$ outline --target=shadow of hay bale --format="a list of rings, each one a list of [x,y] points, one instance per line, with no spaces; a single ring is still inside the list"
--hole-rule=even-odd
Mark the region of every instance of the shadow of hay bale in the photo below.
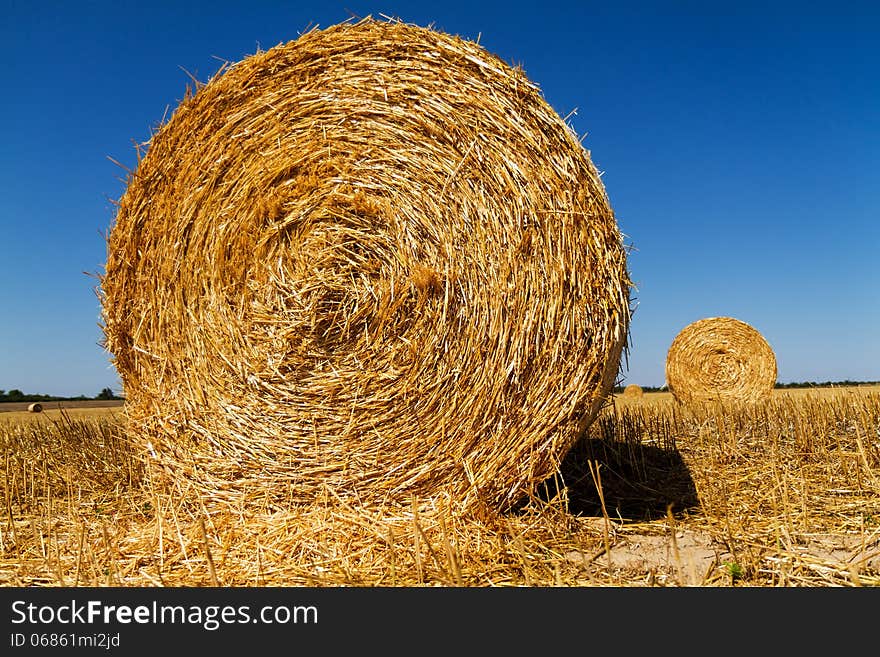
[[[575,446],[565,457],[559,469],[568,487],[568,509],[573,515],[602,516],[602,502],[589,467],[591,461],[598,466],[606,511],[612,518],[621,517],[625,520],[641,521],[654,520],[666,516],[668,506],[675,515],[699,507],[696,488],[687,466],[679,453],[651,445],[628,445],[619,441],[598,438],[585,440]]]
[[[610,518],[634,522],[650,521],[665,517],[669,509],[675,516],[699,507],[697,490],[689,469],[681,455],[672,443],[656,445],[647,443],[643,427],[610,417],[600,419],[592,432],[574,445],[561,462],[559,475],[550,478],[538,487],[536,498],[548,502],[565,492],[568,513],[581,516],[602,516],[602,501]],[[600,497],[595,475],[597,471],[602,493]]]

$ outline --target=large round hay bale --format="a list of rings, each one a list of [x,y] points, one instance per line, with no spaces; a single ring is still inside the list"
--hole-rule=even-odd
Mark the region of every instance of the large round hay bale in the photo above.
[[[624,389],[622,393],[624,397],[635,399],[643,397],[644,392],[642,388],[636,384],[628,384]]]
[[[38,402],[35,402],[28,405],[28,412],[35,413],[40,413],[44,410],[42,404]]]
[[[314,31],[232,65],[180,103],[168,122],[157,130],[119,200],[101,285],[106,343],[123,382],[132,433],[167,475],[215,502],[276,499],[299,502],[327,493],[365,505],[449,495],[464,508],[476,500],[506,507],[552,473],[611,392],[628,334],[630,285],[624,244],[596,169],[576,136],[524,75],[474,43],[418,26],[367,19]]]
[[[674,338],[667,355],[666,372],[667,385],[677,401],[685,403],[709,401],[754,402],[770,396],[777,380],[777,365],[773,350],[759,332],[747,323],[730,317],[712,317],[699,320],[688,325]]]

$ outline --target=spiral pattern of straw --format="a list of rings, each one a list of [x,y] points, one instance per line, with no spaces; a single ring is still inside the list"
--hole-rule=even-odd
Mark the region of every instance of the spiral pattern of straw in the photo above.
[[[305,502],[323,494],[364,505],[402,503],[444,494],[466,507],[473,501],[506,507],[556,471],[563,456],[592,421],[613,387],[628,335],[630,283],[622,237],[591,156],[527,76],[473,42],[410,24],[365,19],[310,32],[227,67],[183,101],[153,136],[119,201],[101,287],[105,342],[123,382],[131,432],[165,475],[215,502],[282,499]]]
[[[777,375],[777,364],[773,350],[759,332],[747,323],[730,317],[712,317],[699,320],[688,325],[675,337],[668,351],[666,365],[666,378],[668,387],[677,401],[685,403],[709,401],[754,402],[769,396],[775,386]]]
[[[624,389],[622,393],[624,397],[633,398],[640,398],[643,396],[644,392],[642,388],[636,384],[628,384]]]

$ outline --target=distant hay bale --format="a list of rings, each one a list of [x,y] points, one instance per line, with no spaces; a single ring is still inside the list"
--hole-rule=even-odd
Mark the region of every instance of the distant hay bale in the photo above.
[[[41,403],[36,402],[34,403],[29,404],[28,408],[28,412],[35,413],[39,413],[43,411],[43,407]]]
[[[626,397],[631,398],[641,398],[644,393],[643,389],[639,386],[635,384],[628,384],[624,389],[622,394]]]
[[[411,503],[412,497],[453,496],[463,509],[475,501],[506,507],[551,475],[611,392],[628,335],[630,283],[621,235],[596,169],[578,139],[525,75],[473,43],[423,27],[367,19],[315,31],[229,66],[187,98],[156,133],[129,179],[108,238],[108,258],[101,284],[105,343],[122,378],[131,432],[171,481],[191,485],[212,502],[310,501],[329,494],[360,504]]]
[[[685,327],[674,339],[667,354],[666,377],[669,388],[676,400],[685,403],[715,400],[720,401],[753,402],[768,397],[777,381],[777,365],[773,350],[757,330],[744,322],[730,317],[712,317],[697,321]]]

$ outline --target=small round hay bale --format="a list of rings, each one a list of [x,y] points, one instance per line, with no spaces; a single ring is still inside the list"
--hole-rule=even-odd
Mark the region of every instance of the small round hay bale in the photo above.
[[[190,484],[212,502],[310,501],[329,494],[363,505],[421,500],[443,492],[464,509],[474,501],[507,507],[552,474],[611,392],[628,335],[630,286],[625,247],[596,169],[576,136],[525,76],[473,42],[412,25],[368,19],[315,31],[231,65],[186,99],[153,137],[118,203],[101,290],[106,345],[123,380],[130,431],[171,480]]]
[[[728,317],[713,317],[699,320],[685,327],[674,339],[667,354],[666,375],[668,387],[677,401],[685,403],[708,401],[754,402],[768,397],[774,388],[777,377],[777,366],[774,351],[758,331],[743,321]]]
[[[624,397],[636,399],[636,398],[640,398],[643,396],[644,392],[642,388],[636,384],[628,384],[624,389],[622,393]]]
[[[43,411],[43,407],[41,403],[35,402],[28,405],[28,412],[35,413],[39,413]]]

